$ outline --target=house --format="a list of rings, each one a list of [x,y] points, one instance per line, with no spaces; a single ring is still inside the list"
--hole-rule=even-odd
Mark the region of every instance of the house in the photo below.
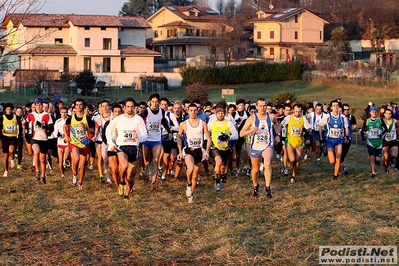
[[[214,52],[211,47],[212,41],[216,39],[221,31],[231,30],[226,18],[215,11],[208,7],[178,6],[164,6],[150,17],[147,20],[151,27],[154,33],[152,44],[155,50],[161,53],[163,59],[172,60],[183,60],[189,57],[194,57],[201,55],[209,59]]]
[[[14,14],[7,14],[2,24],[2,28],[6,31],[6,45],[2,60],[9,70],[20,69],[46,69],[74,73],[91,69],[100,80],[113,79],[114,83],[132,84],[132,73],[152,73],[154,69],[154,57],[160,56],[160,53],[145,48],[145,42],[150,25],[142,17],[121,17],[105,15],[46,14]]]
[[[302,47],[308,49],[307,54],[314,54],[316,46],[325,46],[324,41],[324,25],[328,23],[325,19],[321,18],[317,12],[311,11],[305,8],[288,8],[284,9],[271,9],[259,10],[255,19],[251,20],[254,26],[254,57],[277,60],[291,60],[295,47]]]

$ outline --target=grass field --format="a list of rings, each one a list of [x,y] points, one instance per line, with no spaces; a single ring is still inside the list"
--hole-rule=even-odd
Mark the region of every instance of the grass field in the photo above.
[[[399,245],[399,174],[391,168],[389,174],[383,173],[383,166],[377,167],[377,178],[371,179],[368,164],[368,156],[363,142],[354,140],[346,162],[351,171],[348,176],[341,176],[338,182],[331,182],[332,168],[324,157],[322,165],[316,166],[314,153],[302,164],[297,183],[293,185],[279,173],[279,161],[274,160],[272,188],[274,199],[267,199],[264,190],[264,179],[260,178],[260,195],[257,199],[251,196],[252,185],[247,177],[230,177],[220,193],[215,192],[211,177],[202,176],[201,182],[195,193],[195,204],[188,204],[185,195],[185,178],[183,173],[177,181],[169,180],[160,186],[156,192],[150,194],[150,184],[147,180],[138,178],[129,204],[125,204],[114,188],[108,189],[99,180],[97,171],[88,171],[82,191],[71,185],[71,173],[69,169],[65,179],[61,179],[57,170],[48,175],[47,185],[38,184],[30,170],[31,157],[25,154],[22,171],[12,169],[8,178],[0,177],[0,214],[0,265],[215,265],[317,265],[319,245]],[[269,98],[279,90],[291,88],[301,99],[312,101],[318,98],[332,99],[338,97],[358,108],[363,108],[370,100],[380,104],[399,98],[398,93],[387,89],[335,88],[299,82],[261,85],[236,88],[237,96],[264,97]],[[165,95],[171,99],[182,99],[182,90],[172,90]],[[220,99],[220,89],[210,89],[210,98],[214,101]]]

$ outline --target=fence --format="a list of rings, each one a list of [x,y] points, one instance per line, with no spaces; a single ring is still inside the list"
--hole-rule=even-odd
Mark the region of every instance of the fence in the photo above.
[[[158,93],[159,95],[163,96],[164,94],[164,84],[162,83],[157,83],[149,81],[142,81],[140,85],[141,97],[142,98],[143,93],[150,94]]]

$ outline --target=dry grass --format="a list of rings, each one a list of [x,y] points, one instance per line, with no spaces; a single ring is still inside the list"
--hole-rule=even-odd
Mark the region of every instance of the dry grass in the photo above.
[[[0,265],[50,265],[57,264],[78,265],[85,264],[108,265],[315,265],[318,261],[318,245],[399,245],[399,212],[398,208],[399,194],[398,174],[392,170],[390,175],[383,174],[382,165],[378,169],[377,178],[371,180],[363,145],[359,147],[359,153],[357,161],[354,144],[347,164],[352,171],[349,176],[341,178],[339,182],[330,182],[332,169],[325,160],[321,167],[314,164],[314,154],[304,163],[297,183],[292,185],[280,176],[278,163],[274,162],[273,200],[267,199],[263,189],[258,199],[251,196],[251,184],[247,178],[230,178],[220,193],[214,192],[212,178],[204,176],[196,194],[196,203],[188,204],[185,195],[185,183],[183,175],[178,181],[169,180],[154,193],[149,192],[150,183],[142,179],[137,180],[133,197],[127,206],[113,189],[108,189],[96,179],[97,171],[89,171],[82,192],[71,185],[70,174],[63,180],[55,173],[49,175],[47,186],[37,184],[31,172],[11,170],[9,178],[3,178],[0,187],[0,210],[3,216],[0,223]],[[24,159],[24,167],[28,166],[30,158]],[[264,179],[259,182],[264,188]]]

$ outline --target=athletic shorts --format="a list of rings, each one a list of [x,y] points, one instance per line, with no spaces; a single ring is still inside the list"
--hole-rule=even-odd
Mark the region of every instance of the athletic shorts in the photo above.
[[[173,143],[176,143],[172,140],[170,141],[163,141],[162,144],[164,151],[164,153],[170,154],[173,146]],[[177,147],[177,144],[176,145]]]
[[[51,150],[56,150],[57,144],[57,138],[52,138],[54,139],[48,139],[48,149]]]
[[[128,162],[132,163],[137,161],[140,157],[140,150],[138,146],[132,145],[126,145],[122,146],[119,146],[120,151],[117,152],[123,152],[127,155],[128,159]]]
[[[108,157],[117,156],[117,152],[115,151],[107,151],[107,155]]]
[[[230,149],[226,150],[221,150],[214,148],[212,150],[211,148],[211,153],[213,156],[214,159],[216,156],[220,156],[222,160],[222,164],[225,165],[226,165],[230,156],[231,152],[231,150]]]
[[[251,148],[250,147],[249,153],[250,157],[255,158],[261,158],[262,156],[262,154],[264,150],[254,150]],[[266,148],[266,149],[270,148],[274,150],[274,146],[270,146]]]
[[[48,148],[48,144],[46,140],[38,140],[32,139],[31,142],[32,145],[37,144],[39,146],[40,152],[40,153],[45,154],[47,154]]]
[[[333,149],[338,145],[342,145],[344,142],[344,140],[340,138],[334,139],[328,138],[327,140],[326,138],[325,144],[327,148],[329,148]]]
[[[313,130],[312,131],[312,137],[314,142],[315,140],[315,142],[320,140],[320,135],[319,131]]]
[[[231,149],[235,149],[236,145],[236,142],[238,141],[234,140],[230,140],[229,143],[229,147],[230,145]]]
[[[197,164],[201,163],[203,158],[203,149],[201,148],[192,149],[187,147],[184,147],[182,151],[183,155],[183,158],[188,155],[191,155],[194,159],[194,163]]]
[[[95,142],[91,141],[90,141],[89,148],[90,157],[95,158],[96,154],[96,149]]]
[[[306,133],[304,136],[304,142],[306,145],[306,141],[310,140],[308,141],[310,141],[309,144],[310,146],[312,143],[313,138],[311,133]]]
[[[162,144],[162,142],[160,141],[146,141],[142,143],[145,148],[153,149],[155,147]]]
[[[303,142],[302,136],[301,138],[290,138],[286,137],[285,139],[285,143],[287,147],[288,145],[295,149],[301,146],[302,146]]]
[[[87,155],[91,152],[91,143],[95,144],[93,143],[95,142],[90,142],[90,144],[81,148],[77,147],[76,145],[72,144],[69,141],[68,145],[70,149],[71,153],[73,149],[73,148],[77,148],[79,150],[79,154],[82,155],[86,156]]]
[[[390,149],[393,147],[398,146],[398,142],[397,140],[389,141],[384,140],[383,143],[383,147],[388,147]]]
[[[243,137],[239,137],[236,141],[235,146],[236,150],[241,150],[242,147],[245,141],[245,138]]]
[[[13,145],[16,151],[17,143],[17,137],[11,137],[3,136],[2,139],[2,147],[3,153],[9,153],[9,147]]]
[[[31,142],[32,137],[31,134],[25,134],[25,138],[26,142],[30,144]]]
[[[375,148],[371,146],[367,145],[367,148],[369,156],[373,156],[380,157],[382,156],[381,150],[383,149],[379,148]]]

